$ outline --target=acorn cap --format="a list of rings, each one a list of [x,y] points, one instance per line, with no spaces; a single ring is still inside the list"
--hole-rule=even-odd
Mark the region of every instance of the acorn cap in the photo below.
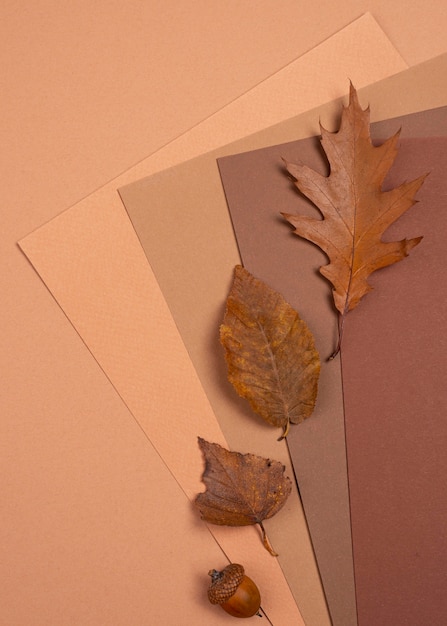
[[[213,604],[222,604],[229,600],[233,596],[243,579],[245,574],[244,568],[241,564],[232,563],[227,566],[220,572],[216,570],[210,570],[208,574],[210,575],[212,579],[208,592],[209,601]]]

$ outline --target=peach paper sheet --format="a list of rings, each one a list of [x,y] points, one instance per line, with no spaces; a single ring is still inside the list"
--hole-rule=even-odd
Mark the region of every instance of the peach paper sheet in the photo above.
[[[307,531],[306,525],[299,502],[295,496],[295,501],[290,513],[301,528],[301,539],[295,543],[298,557],[295,561],[291,575],[295,598],[298,602],[301,609],[305,611],[309,624],[312,620],[318,624],[323,624],[327,619],[327,611],[321,591],[321,587]],[[368,39],[373,46],[381,36],[380,31],[370,16],[365,16],[346,29],[345,43],[349,42],[348,51],[352,52],[356,38],[363,38],[369,31],[375,35]],[[319,62],[317,54],[313,52],[309,60],[314,66],[318,61],[323,68],[324,59],[330,52],[330,40],[323,44]],[[385,49],[387,56],[383,58],[383,65],[391,67],[393,55],[385,40]],[[78,214],[88,215],[88,208],[90,198],[78,205]],[[343,48],[343,36],[339,36],[334,44],[333,51],[340,53]],[[77,326],[88,346],[92,349],[93,345],[87,336],[82,324]],[[367,53],[363,45],[358,45],[359,50],[363,55],[363,72],[367,61]],[[95,348],[94,352],[97,359],[104,363],[103,359],[110,358],[108,347],[105,356],[101,356]],[[107,365],[107,373],[114,382],[116,376],[120,376],[116,370],[112,370]],[[306,67],[304,61],[299,61],[296,68],[301,71]],[[395,68],[401,66],[402,62],[397,55]],[[118,345],[118,350],[125,350],[125,345]],[[93,335],[97,334],[97,329],[93,329]],[[372,69],[376,67],[375,63],[371,63]],[[99,205],[102,202],[99,193]],[[371,75],[378,71],[373,69]],[[290,79],[290,73],[285,78]],[[84,309],[84,315],[88,311]],[[22,245],[25,249],[27,244]],[[121,374],[124,379],[125,373]],[[119,389],[120,385],[115,383]],[[119,343],[117,338],[115,343]],[[290,581],[290,576],[286,578]],[[383,68],[379,71],[383,72]],[[96,317],[97,313],[92,318]]]

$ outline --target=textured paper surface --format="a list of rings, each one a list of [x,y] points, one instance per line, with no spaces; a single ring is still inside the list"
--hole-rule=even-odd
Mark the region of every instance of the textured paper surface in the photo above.
[[[294,136],[318,133],[318,118],[332,120],[339,110],[340,102],[333,103],[177,167],[124,188],[120,192],[194,363],[226,435],[237,437],[240,414],[244,409],[240,403],[231,411],[231,395],[224,389],[225,369],[220,363],[220,380],[213,378],[217,363],[209,351],[209,342],[217,326],[231,276],[231,267],[239,258],[232,247],[233,233],[226,210],[226,204],[215,160],[222,155],[270,145]],[[301,481],[308,500],[309,522],[313,530],[314,546],[324,566],[322,572],[335,623],[346,624],[355,619],[349,514],[347,510],[346,473],[344,454],[344,433],[340,425],[326,433],[315,420],[300,426],[303,459],[299,466],[302,477],[306,472],[306,479]],[[373,111],[383,116],[406,112],[447,101],[446,89],[442,78],[447,62],[445,57],[384,81],[364,90],[364,97],[372,103]],[[246,410],[247,424],[251,440],[261,439],[266,434],[255,427]],[[335,406],[341,412],[340,378],[334,377]],[[180,255],[184,263],[173,268],[172,261],[173,255]],[[307,450],[314,450],[318,440],[320,444],[316,458],[310,456]],[[188,289],[188,285],[197,283],[198,275],[200,291]],[[325,460],[320,473],[314,471],[321,458]],[[399,100],[399,93],[407,93],[405,103]],[[152,215],[158,216],[155,221],[147,218]],[[212,264],[206,263],[209,258],[214,259]],[[327,466],[329,477],[323,473]]]
[[[313,499],[324,496],[331,506],[335,475],[340,477],[343,468],[342,460],[346,454],[344,420],[360,439],[362,429],[371,429],[376,408],[373,402],[370,421],[366,423],[358,416],[364,399],[362,395],[365,367],[359,361],[359,353],[369,365],[371,353],[363,340],[373,322],[363,317],[363,326],[357,326],[357,336],[349,342],[357,348],[356,356],[343,355],[343,388],[347,391],[343,397],[339,368],[326,360],[337,342],[336,317],[328,285],[315,270],[327,263],[325,255],[309,242],[290,234],[290,227],[279,216],[281,212],[314,216],[316,211],[307,200],[298,194],[282,164],[282,158],[293,163],[303,163],[327,175],[322,149],[314,137],[302,140],[226,157],[219,160],[219,168],[242,261],[247,269],[276,289],[297,309],[313,331],[319,351],[323,359],[316,410],[306,426],[312,434],[311,438],[301,433],[302,428],[292,428],[288,440],[311,532],[315,525],[313,521],[316,511]],[[370,533],[362,527],[363,537],[375,533],[382,537],[381,556],[386,562],[387,539],[380,530],[376,516],[374,529],[369,507],[364,507],[365,494],[371,491],[370,485],[377,480],[379,470],[371,464],[367,470],[362,462],[366,439],[360,445],[350,444],[348,459],[350,492],[355,512],[352,516],[355,536],[358,515],[368,520]],[[372,136],[385,138],[402,128],[402,137],[447,135],[447,106],[372,125]],[[358,540],[354,545],[354,562],[362,561],[363,580],[356,574],[356,583],[361,595],[372,586],[366,555],[374,554],[379,563],[378,547]],[[370,365],[373,374],[367,387],[370,397],[374,397],[374,384],[380,382],[382,363],[380,358],[377,365]],[[419,568],[430,576],[431,564],[437,572],[440,566],[432,561],[430,552],[419,555]],[[308,479],[309,467],[320,474],[319,481],[326,481],[327,491],[323,496]],[[377,607],[368,606],[369,623],[394,623],[391,617],[385,622],[385,612],[377,616]],[[382,510],[389,510],[395,506],[392,496],[382,496]],[[402,522],[411,512],[401,508],[395,512],[395,524]],[[424,141],[419,168],[431,168],[431,164],[425,165],[428,144]],[[427,220],[418,212],[419,218],[411,232],[418,228],[423,232]],[[402,474],[402,459],[396,456],[393,468],[398,476]],[[348,375],[356,371],[356,397],[350,400],[354,392]],[[332,548],[331,566],[338,564],[337,552],[339,547],[336,543]],[[395,316],[394,326],[386,331],[395,334],[399,331],[399,318]],[[325,559],[319,559],[323,580],[327,579]],[[331,441],[332,455],[324,452],[323,441]],[[405,587],[405,574],[401,574],[401,586],[388,580],[389,585],[400,588]],[[442,480],[430,498],[442,494]],[[440,437],[446,438],[438,416],[437,425]],[[344,497],[347,517],[349,513],[348,490]],[[396,620],[400,608],[399,602],[391,613]],[[412,330],[407,325],[406,332],[421,334],[418,326]],[[321,539],[317,534],[314,538],[317,554]],[[400,383],[400,391],[394,390],[396,396],[406,393]],[[398,174],[408,180],[403,166]],[[438,217],[437,228],[442,230],[442,217]],[[402,563],[395,568],[405,570],[408,564]],[[357,412],[349,410],[351,401],[356,406]],[[435,253],[433,263],[439,263],[439,254]],[[333,517],[329,508],[326,514],[328,521]],[[375,463],[382,464],[375,450]],[[392,454],[388,449],[381,453],[385,456]],[[399,162],[405,162],[405,149]],[[405,342],[403,330],[398,339]],[[353,481],[357,486],[357,493],[352,490]],[[351,457],[358,461],[354,466],[350,461]],[[339,505],[341,507],[341,494],[337,493]],[[441,189],[441,197],[445,197],[446,191]],[[302,476],[301,467],[308,467]],[[434,325],[428,333],[436,332]],[[438,467],[440,476],[444,468]],[[407,542],[415,541],[411,535]],[[435,180],[434,189],[440,186]],[[388,480],[392,480],[391,469]],[[444,518],[437,523],[445,523]]]
[[[308,622],[321,626],[328,621],[328,614],[314,555],[301,505],[295,492],[283,517],[284,526],[293,525],[296,530],[294,544],[290,547],[280,527],[270,524],[269,535],[281,555],[280,561],[294,592],[295,597]],[[339,72],[339,93],[343,93],[346,67],[350,67],[352,71],[358,73],[357,64],[349,61],[357,42],[358,56],[363,59],[362,70],[365,74],[369,72],[373,80],[377,75],[377,42],[383,41],[385,45],[378,48],[382,57],[381,73],[401,67],[402,63],[398,56],[393,55],[381,32],[370,16],[366,16],[340,33],[333,45],[330,40],[324,43],[318,51],[298,62],[294,71],[297,76],[307,67],[320,67],[320,73],[330,76],[331,70]],[[68,313],[91,350],[128,403],[127,393],[133,393],[129,386],[123,393],[122,385],[132,385],[127,379],[131,370],[123,361],[111,362],[110,339],[90,321],[102,316],[107,309],[104,304],[101,312],[80,304],[72,283],[69,301],[55,289],[51,289]],[[233,449],[240,449],[241,442],[247,442],[242,451],[250,451],[273,456],[287,464],[287,457],[284,445],[280,453],[277,446],[258,446],[255,436],[246,433],[244,440],[233,431]],[[96,198],[97,206],[93,208],[88,199],[69,211],[90,221],[87,229],[91,230],[93,221],[104,212],[104,204]],[[164,448],[157,448],[175,475],[183,473],[184,459],[171,454]],[[130,339],[116,336],[116,323],[110,327],[113,332],[114,350],[128,351],[126,343]],[[347,47],[343,71],[327,63],[327,58],[336,58],[342,54],[343,44]],[[155,436],[165,437],[163,424],[152,424],[144,427],[153,440]],[[87,270],[90,287],[102,291],[99,273],[93,277],[91,269]],[[57,264],[49,263],[57,269],[58,275],[62,280],[61,290],[67,285],[66,277],[62,271],[62,259]],[[302,109],[316,100],[310,89],[300,103]],[[327,87],[319,88],[320,97],[330,97],[333,83],[331,78]],[[38,253],[27,240],[25,247],[27,254],[36,262]],[[97,245],[87,256],[82,267],[88,268],[92,255],[98,255]],[[70,256],[73,252],[66,252],[69,265],[73,258],[85,256],[79,247],[75,256]],[[48,240],[46,246],[46,261],[38,260],[40,272],[42,262],[48,263],[50,258]],[[51,226],[46,235],[52,239],[56,237]],[[64,236],[79,240],[79,235],[71,235],[67,232]],[[310,76],[305,73],[300,79],[310,81]],[[98,233],[105,227],[101,217]],[[76,285],[76,289],[87,289],[81,285],[82,279]],[[359,74],[359,80],[365,82],[368,77]],[[264,433],[264,441],[270,440],[270,433]],[[69,218],[65,215],[61,219],[66,221],[68,230]],[[108,344],[101,349],[100,342],[106,340]],[[365,41],[369,42],[370,52],[364,47]],[[135,324],[130,324],[135,339]],[[81,276],[78,264],[75,276]],[[265,100],[268,93],[263,89],[262,95]],[[87,301],[95,301],[92,293]],[[44,278],[49,279],[46,266]],[[59,226],[58,237],[64,228]],[[190,145],[197,147],[197,140]],[[138,409],[133,409],[134,414],[138,415]],[[371,60],[367,66],[368,53]],[[271,92],[278,87],[276,82]],[[261,115],[258,125],[264,119]],[[232,400],[230,409],[234,412]],[[194,311],[188,315],[194,317]],[[208,372],[214,372],[212,366]],[[112,300],[107,305],[112,307]],[[119,373],[120,366],[124,372]],[[217,118],[215,124],[219,128]],[[235,246],[232,239],[230,245]],[[193,246],[190,252],[194,254]]]
[[[342,89],[348,76],[359,88],[408,68],[371,13],[366,13],[331,37],[243,95],[158,151],[139,165],[146,170],[146,176],[211,150],[221,145],[237,140],[342,95]],[[125,183],[114,180],[114,190]],[[127,178],[132,174],[131,170],[125,174]]]
[[[447,192],[445,179],[447,139],[404,140],[388,183],[392,187],[398,182],[415,178],[420,172],[431,171],[418,195],[419,203],[388,230],[387,239],[423,235],[423,241],[398,268],[380,271],[370,279],[374,290],[354,315],[348,318],[342,356],[347,440],[359,622],[361,626],[408,624],[419,626],[444,623],[447,610],[445,587],[445,566],[447,555],[446,420],[447,400],[445,382],[447,344],[444,330],[447,293],[444,272]]]
[[[28,425],[12,410],[20,436],[19,446],[10,432],[2,436],[2,461],[3,489],[23,483],[20,510],[10,501],[3,503],[2,524],[14,526],[15,530],[4,537],[4,562],[11,562],[10,552],[21,558],[17,563],[13,559],[9,574],[2,577],[2,623],[6,625],[53,624],[175,624],[187,609],[189,625],[229,624],[225,614],[210,605],[206,597],[209,568],[226,566],[227,559],[203,523],[199,521],[184,493],[92,358],[85,358],[85,349],[72,328],[67,330],[48,352],[48,358],[56,358],[60,351],[65,355],[59,372],[48,381],[48,396],[58,394],[57,411],[45,402],[47,421],[36,419]],[[45,363],[33,363],[37,375],[24,391],[34,400],[45,388]],[[263,566],[254,559],[249,566],[254,578],[263,577],[261,589],[270,590],[271,576],[262,574]],[[9,447],[15,444],[15,463],[5,464]],[[264,590],[266,605],[273,600]],[[238,554],[245,554],[245,541],[241,536],[243,549]],[[175,586],[174,595],[166,571]],[[25,599],[20,603],[20,588]]]
[[[305,54],[289,63],[284,69],[246,93],[199,124],[170,142],[77,203],[78,207],[95,206],[98,202],[122,211],[122,205],[116,192],[119,187],[195,157],[219,146],[244,137],[250,132],[258,131],[343,94],[345,82],[348,76],[360,87],[397,73],[407,68],[407,64],[392,46],[381,28],[371,14],[366,13],[334,35]],[[287,92],[287,99],[278,97],[282,92]]]
[[[2,48],[9,62],[4,64],[3,89],[9,95],[2,104],[2,122],[12,140],[2,167],[7,180],[15,180],[17,164],[33,162],[33,167],[28,166],[26,181],[36,226],[40,224],[35,203],[60,212],[235,99],[352,21],[357,15],[332,22],[328,20],[298,37],[290,16],[295,7],[293,0],[284,0],[279,12],[274,0],[263,0],[255,9],[236,0],[212,5],[206,1],[151,0],[143,3],[131,0],[124,5],[100,0],[93,5],[85,0],[63,6],[51,0],[37,0],[23,8],[12,2],[1,3]],[[58,174],[47,176],[45,185],[39,186],[39,172]],[[29,197],[24,189],[19,195],[22,201]]]
[[[286,64],[338,29],[331,23],[298,39],[288,15],[293,3],[271,23],[277,3],[265,2],[254,11],[237,3],[211,9],[209,3],[129,2],[125,5],[81,2],[69,7],[38,0],[31,5],[2,4],[3,87],[8,96],[2,103],[2,170],[4,181],[0,255],[2,263],[2,371],[1,468],[5,510],[2,519],[3,552],[2,559],[2,620],[9,625],[160,623],[222,624],[229,619],[209,606],[201,592],[208,583],[207,570],[225,563],[220,549],[191,511],[187,499],[117,394],[50,295],[43,289],[31,267],[16,245],[16,241],[125,169]],[[172,572],[176,572],[175,586],[181,589],[172,596]]]
[[[99,186],[149,152],[176,116],[196,116],[198,94],[203,95],[203,104],[220,102],[222,90],[235,85],[225,77],[243,71],[242,91],[264,77],[269,70],[264,53],[281,66],[355,19],[360,11],[371,10],[410,64],[436,54],[445,44],[443,17],[434,2],[402,12],[400,5],[379,2],[325,7],[310,5],[300,13],[299,23],[290,19],[292,4],[280,14],[276,2],[259,2],[256,13],[236,2],[221,7],[218,21],[208,3],[129,2],[124,5],[80,2],[68,8],[51,1],[39,0],[25,7],[3,2],[1,23],[5,62],[3,69],[5,98],[2,104],[2,170],[4,178],[1,238],[2,280],[2,441],[4,445],[1,460],[6,513],[2,518],[2,531],[7,538],[2,558],[6,593],[2,607],[2,618],[15,626],[54,623],[146,623],[149,609],[159,622],[177,623],[183,608],[164,603],[164,613],[155,613],[154,594],[148,592],[148,581],[156,577],[150,561],[146,559],[149,536],[141,531],[147,513],[140,494],[145,491],[146,448],[130,444],[134,463],[118,446],[131,440],[129,411],[112,405],[113,388],[101,385],[104,377],[54,301],[43,288],[14,242]],[[99,444],[105,423],[110,426],[106,450]],[[109,480],[109,454],[116,468],[116,480]],[[165,535],[157,534],[156,546],[167,540]]]
[[[4,586],[2,616],[8,625],[94,623],[146,623],[148,618],[158,623],[178,623],[179,615],[195,624],[210,622],[209,606],[197,595],[205,582],[194,573],[216,555],[215,547],[192,527],[186,498],[181,505],[176,480],[163,473],[156,450],[135,440],[135,421],[83,344],[16,246],[16,241],[187,128],[350,22],[357,14],[319,21],[319,29],[304,29],[300,36],[289,16],[293,2],[282,6],[284,13],[277,14],[276,2],[263,2],[255,12],[235,2],[211,11],[220,18],[211,20],[209,3],[199,2],[189,6],[172,2],[126,3],[125,9],[109,3],[77,3],[67,11],[55,3],[39,1],[19,9],[11,3],[2,4],[2,44],[5,50],[4,91],[9,94],[2,104],[2,172],[7,183],[4,187],[0,254],[2,261],[2,441],[4,445],[1,461],[6,512],[2,519],[2,532],[7,539],[2,558]],[[162,488],[170,486],[175,523],[168,507],[155,519],[153,512],[166,498],[159,492],[151,499],[144,497],[155,483]],[[173,570],[189,577],[175,598],[160,592],[170,588]],[[95,193],[95,202],[119,202],[114,186]],[[387,70],[399,69],[402,57],[387,47],[391,57]],[[170,536],[194,535],[195,539],[178,544]],[[191,597],[195,609],[183,610]],[[185,561],[174,568],[179,552]],[[93,320],[100,336],[103,328]]]
[[[45,226],[45,246],[38,232],[31,234],[21,246],[46,278],[53,294],[60,303],[105,371],[155,450],[167,465],[172,475],[190,500],[203,488],[200,478],[204,468],[202,456],[198,448],[197,436],[222,444],[226,443],[175,326],[126,215],[109,211],[101,211],[96,214],[67,211]],[[260,587],[271,590],[263,596],[263,607],[273,623],[304,624],[277,560],[263,548],[259,534],[253,526],[241,529],[213,526],[210,531],[226,557],[234,562],[244,561],[244,567],[256,572]],[[168,544],[151,543],[147,546],[154,569],[153,575],[163,579],[167,586],[174,572],[163,568],[163,556]],[[171,502],[168,490],[163,496],[177,535],[189,534],[184,518]],[[178,551],[176,559],[195,562],[194,553]],[[189,509],[189,523],[195,526],[205,524],[191,514],[192,504]],[[156,473],[152,478],[151,490],[160,491],[160,484]],[[151,509],[149,491],[146,515],[157,515],[157,509]],[[151,593],[158,611],[164,606]],[[200,574],[196,570],[195,585]]]

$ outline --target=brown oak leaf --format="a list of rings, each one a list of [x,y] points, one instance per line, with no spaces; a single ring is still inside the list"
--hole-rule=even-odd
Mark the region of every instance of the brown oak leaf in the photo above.
[[[205,469],[201,479],[206,486],[206,491],[197,495],[194,502],[201,514],[202,519],[215,525],[242,526],[258,524],[262,533],[263,544],[272,554],[276,555],[269,542],[262,522],[266,519],[273,517],[284,505],[291,491],[292,484],[290,479],[284,475],[285,468],[280,462],[253,455],[229,451],[218,444],[208,442],[199,437],[198,442],[205,459]]]
[[[315,348],[313,335],[306,324],[280,294],[253,276],[239,264],[235,269],[233,283],[228,296],[224,318],[220,331],[221,342],[224,347],[229,379],[240,396],[248,400],[253,410],[271,425],[283,428],[282,438],[287,436],[290,424],[300,423],[312,414],[316,401],[320,368],[320,358]]]
[[[349,105],[343,108],[339,132],[332,133],[321,127],[321,142],[331,167],[328,178],[303,165],[286,163],[286,169],[294,177],[296,187],[315,204],[322,214],[323,219],[281,213],[295,229],[296,234],[318,245],[329,257],[330,263],[320,268],[320,273],[332,283],[334,303],[340,314],[340,337],[345,316],[371,289],[367,279],[372,272],[401,260],[421,241],[422,237],[390,242],[381,241],[385,230],[416,202],[414,198],[426,175],[388,191],[382,191],[382,184],[397,155],[398,132],[379,146],[373,146],[370,135],[369,108],[362,111],[355,88],[351,83]]]

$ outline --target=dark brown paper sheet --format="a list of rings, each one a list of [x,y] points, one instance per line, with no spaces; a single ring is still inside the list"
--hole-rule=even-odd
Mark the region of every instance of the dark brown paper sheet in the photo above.
[[[223,381],[226,375],[220,355],[216,330],[221,319],[223,305],[231,279],[232,265],[240,260],[236,247],[216,162],[217,158],[246,150],[251,150],[318,133],[318,119],[333,124],[341,102],[331,102],[324,106],[185,163],[120,189],[120,194],[161,287],[183,339],[229,444],[236,449],[246,443],[237,432],[237,421],[245,418],[248,430],[254,418],[233,397]],[[315,447],[312,455],[310,446],[297,466],[301,475],[301,488],[309,497],[306,507],[322,578],[334,626],[350,626],[356,624],[350,521],[348,503],[344,433],[339,425],[326,431],[319,426],[318,420],[310,420],[301,431]],[[380,82],[359,92],[363,101],[372,103],[372,115],[376,120],[447,104],[447,86],[443,78],[447,69],[447,54]],[[299,564],[287,563],[288,547],[294,529],[285,524],[284,550],[279,557],[286,561],[285,574],[292,569],[292,578],[299,583]],[[335,413],[341,411],[340,374],[333,384],[334,396],[330,401]],[[257,421],[254,433],[261,429]]]
[[[445,236],[447,232],[447,138],[403,141],[399,156],[389,180],[390,185],[415,178],[420,172],[431,171],[418,196],[419,203],[388,230],[387,238],[424,235],[422,242],[398,267],[385,269],[372,277],[373,292],[347,320],[342,356],[343,379],[354,555],[360,626],[407,624],[418,626],[445,624],[447,612],[446,578],[447,548],[447,397],[445,381],[447,346],[446,324],[447,282],[445,278]]]
[[[354,560],[360,626],[438,623],[442,608],[447,608],[440,596],[441,585],[433,582],[433,575],[442,577],[442,559],[446,557],[444,538],[446,490],[444,480],[447,463],[441,453],[440,440],[447,444],[447,428],[442,424],[447,397],[441,386],[446,360],[439,345],[436,353],[443,366],[433,378],[434,365],[418,366],[422,345],[428,352],[423,362],[429,362],[434,335],[439,332],[446,292],[439,291],[438,282],[442,282],[442,239],[438,234],[436,248],[431,236],[446,231],[446,217],[442,210],[442,198],[446,198],[447,186],[442,187],[442,150],[447,144],[445,139],[404,140],[398,162],[389,180],[394,183],[414,177],[428,169],[433,170],[421,196],[434,213],[429,242],[425,241],[425,263],[414,277],[410,271],[417,259],[377,274],[379,285],[390,276],[394,285],[387,287],[395,307],[382,292],[368,296],[368,315],[363,305],[348,317],[346,328],[349,337],[343,349],[343,381],[348,461],[354,543]],[[329,286],[315,271],[327,261],[319,249],[294,235],[278,212],[315,214],[315,209],[295,191],[281,164],[281,157],[325,171],[321,149],[314,137],[299,141],[220,159],[219,166],[242,260],[245,267],[277,289],[297,308],[313,330],[323,359],[329,355],[334,346],[334,315]],[[312,517],[316,509],[312,499],[323,495],[330,498],[331,475],[338,468],[326,460],[335,458],[318,445],[324,438],[320,429],[337,437],[343,429],[343,412],[335,411],[332,403],[338,380],[338,369],[333,362],[323,362],[319,398],[314,416],[304,425],[290,429],[289,445],[311,531],[318,529],[318,521]],[[373,124],[372,136],[384,138],[402,128],[401,137],[447,135],[447,107]],[[393,228],[399,238],[426,232],[430,214],[422,209],[409,212],[409,232],[405,231],[404,220]],[[299,468],[310,464],[313,454],[321,460],[320,475],[326,475],[327,491],[317,493]],[[418,419],[432,394],[420,393],[421,386],[436,387],[438,403],[426,429]],[[412,457],[419,462],[419,470],[427,473],[415,482],[408,464]],[[382,428],[374,429],[378,407],[389,434],[382,439]],[[413,308],[413,285],[419,298],[419,314],[407,315]],[[438,439],[432,461],[420,462],[430,456],[432,439]],[[425,306],[434,311],[432,322],[426,325]],[[426,506],[433,498],[445,503],[431,508]],[[389,335],[393,336],[394,354],[390,355]],[[411,442],[409,451],[401,444],[408,436]],[[405,344],[406,366],[396,367],[403,357]],[[380,310],[374,308],[374,298],[380,298]],[[417,398],[400,404],[400,397],[411,398]],[[375,446],[370,445],[371,431],[375,437]],[[411,349],[406,339],[408,333],[412,336]],[[424,589],[424,600],[416,591]],[[386,319],[391,307],[394,316]],[[335,544],[333,558],[338,561]],[[374,401],[379,391],[380,403]],[[412,161],[406,164],[406,153]]]

